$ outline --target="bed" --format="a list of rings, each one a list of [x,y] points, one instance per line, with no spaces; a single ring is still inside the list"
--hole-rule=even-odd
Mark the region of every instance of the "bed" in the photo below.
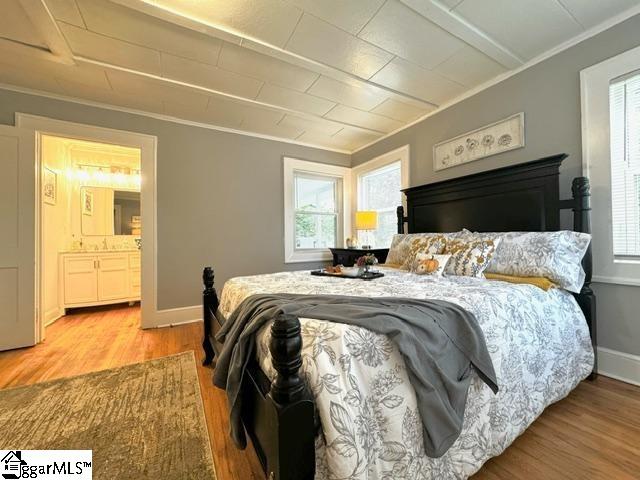
[[[550,404],[566,396],[582,379],[595,374],[595,298],[590,289],[590,253],[583,260],[586,277],[582,290],[575,294],[559,289],[544,291],[536,287],[464,277],[434,279],[387,267],[383,278],[367,282],[309,276],[309,272],[291,272],[236,278],[226,283],[219,301],[213,286],[213,269],[204,270],[205,363],[211,363],[218,347],[213,337],[219,326],[215,312],[225,319],[245,297],[259,293],[316,293],[363,296],[391,296],[438,299],[455,303],[475,314],[483,330],[502,391],[496,396],[477,378],[471,381],[462,434],[441,458],[428,458],[422,449],[415,396],[403,370],[403,360],[386,337],[358,327],[309,319],[281,317],[257,334],[257,351],[248,372],[241,416],[269,479],[346,478],[464,478],[476,472],[486,460],[502,452]],[[464,227],[479,231],[554,231],[560,229],[560,209],[573,209],[575,231],[589,232],[588,181],[583,177],[573,180],[573,199],[559,201],[559,167],[566,155],[557,155],[524,164],[406,190],[407,216],[401,206],[398,211],[399,232],[408,224],[408,232],[451,232]]]

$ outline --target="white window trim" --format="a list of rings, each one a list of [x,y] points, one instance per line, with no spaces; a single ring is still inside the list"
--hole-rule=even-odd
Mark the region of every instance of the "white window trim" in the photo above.
[[[581,71],[582,151],[583,173],[590,179],[591,191],[593,250],[593,280],[597,282],[640,286],[640,262],[632,259],[626,260],[615,258],[613,252],[613,243],[611,202],[610,139],[609,87],[612,80],[640,68],[640,46],[623,53]]]
[[[327,261],[333,259],[329,249],[320,249],[308,251],[296,251],[294,244],[295,221],[294,219],[295,207],[294,172],[300,172],[315,175],[322,175],[340,178],[343,190],[340,195],[338,218],[337,247],[342,247],[344,243],[344,233],[351,231],[351,215],[349,215],[351,203],[351,168],[300,160],[289,157],[284,157],[284,239],[285,263],[293,263]]]
[[[403,146],[381,155],[357,166],[352,168],[352,180],[351,189],[353,193],[351,204],[351,208],[352,216],[351,220],[355,225],[355,213],[358,209],[359,195],[359,176],[378,169],[399,161],[401,162],[401,189],[409,188],[410,182],[410,145]],[[406,210],[406,197],[402,194],[402,203]],[[355,237],[357,232],[352,232]]]

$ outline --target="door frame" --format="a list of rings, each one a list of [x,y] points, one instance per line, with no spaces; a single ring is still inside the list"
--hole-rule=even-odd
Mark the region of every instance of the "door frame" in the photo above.
[[[143,247],[141,251],[141,328],[150,328],[194,321],[193,308],[181,308],[157,311],[157,190],[156,186],[157,142],[156,136],[70,122],[34,115],[15,112],[15,126],[35,131],[36,146],[36,215],[38,215],[36,222],[36,301],[38,305],[36,319],[38,342],[44,338],[42,299],[40,254],[42,245],[40,206],[41,198],[40,180],[42,163],[40,156],[41,135],[48,135],[71,138],[102,143],[107,143],[137,148],[141,150],[141,210],[148,213],[142,214],[142,231]]]

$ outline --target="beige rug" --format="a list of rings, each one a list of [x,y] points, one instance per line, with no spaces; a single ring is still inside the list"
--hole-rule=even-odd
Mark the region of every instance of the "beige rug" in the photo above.
[[[93,449],[93,479],[216,479],[193,352],[181,354],[89,374],[0,391],[0,449]]]

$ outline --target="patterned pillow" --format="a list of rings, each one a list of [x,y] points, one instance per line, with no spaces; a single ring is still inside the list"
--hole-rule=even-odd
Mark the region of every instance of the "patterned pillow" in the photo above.
[[[392,241],[387,257],[385,264],[389,265],[394,265],[401,266],[405,262],[407,254],[408,247],[405,243],[408,234],[395,234]]]
[[[500,242],[500,238],[483,238],[485,239],[472,240],[468,241],[462,240],[452,240],[447,243],[445,253],[452,256],[446,267],[446,273],[450,275],[467,276],[482,278],[484,271],[487,267]]]
[[[391,265],[402,266],[406,263],[411,251],[412,241],[417,238],[421,238],[435,236],[441,236],[447,239],[452,238],[459,238],[463,233],[461,230],[460,232],[440,233],[426,233],[398,234],[394,235],[386,261],[386,265]]]
[[[495,233],[501,242],[494,257],[487,268],[487,272],[519,276],[544,277],[552,281],[560,287],[572,292],[579,293],[584,282],[585,276],[581,261],[587,250],[591,239],[589,234],[570,231],[560,231],[556,232],[515,232]]]
[[[421,252],[417,254],[412,265],[412,272],[421,275],[428,275],[436,277],[441,277],[445,270],[446,265],[451,257],[451,255],[435,255]]]
[[[430,255],[442,254],[444,252],[447,242],[446,236],[441,235],[435,235],[431,236],[424,236],[413,238],[408,241],[409,249],[405,262],[401,268],[412,271],[414,270],[414,265],[417,255],[423,253]]]

